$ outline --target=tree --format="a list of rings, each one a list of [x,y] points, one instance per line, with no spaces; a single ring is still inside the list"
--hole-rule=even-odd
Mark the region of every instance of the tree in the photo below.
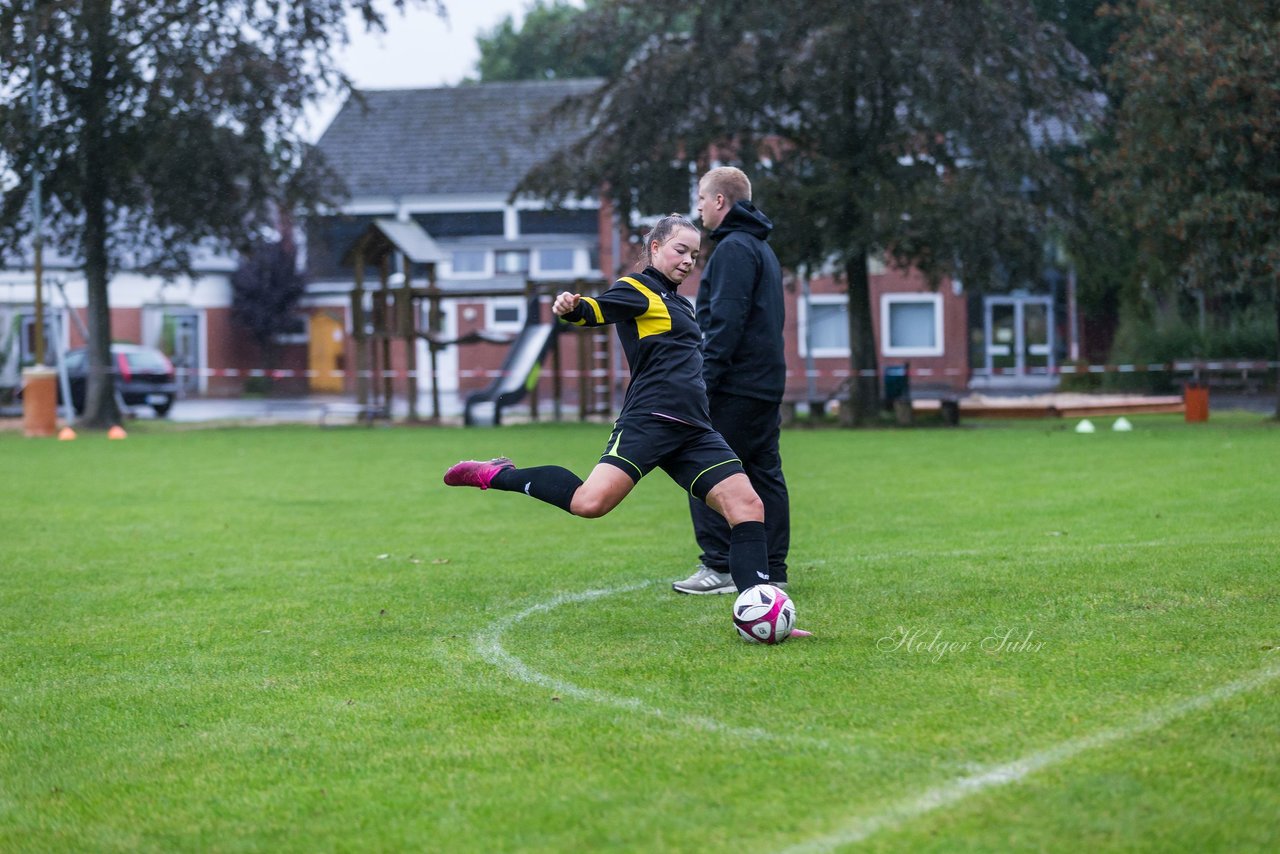
[[[274,210],[305,209],[336,189],[307,151],[300,120],[307,103],[327,91],[349,88],[349,82],[333,63],[331,47],[346,41],[345,15],[356,9],[369,29],[382,29],[385,19],[375,0],[89,0],[75,3],[44,2],[30,12],[16,3],[0,5],[0,148],[6,159],[0,166],[13,177],[0,208],[0,241],[16,248],[33,229],[26,212],[34,173],[42,173],[50,200],[46,228],[63,250],[82,258],[88,289],[90,379],[85,410],[85,425],[103,429],[118,420],[108,362],[111,333],[107,283],[126,260],[138,269],[168,275],[189,272],[195,247],[246,245],[271,219]],[[40,115],[32,115],[30,59],[38,56]],[[397,9],[409,2],[426,2],[443,12],[441,0],[387,0]]]
[[[482,82],[568,78],[602,77],[617,73],[627,58],[624,29],[606,41],[587,41],[581,38],[577,25],[583,9],[562,0],[537,0],[527,9],[521,27],[517,27],[512,17],[508,16],[491,30],[477,38],[480,57],[478,68]],[[595,10],[602,5],[601,0],[587,0],[586,7]]]
[[[294,309],[305,290],[305,282],[297,267],[297,254],[291,227],[286,218],[279,241],[259,241],[243,253],[240,264],[231,277],[233,295],[232,318],[247,329],[263,352],[268,368],[275,365],[275,338],[287,329]]]
[[[1098,120],[1076,139],[1075,144],[1059,147],[1054,153],[1072,183],[1069,207],[1058,212],[1064,226],[1059,242],[1063,261],[1076,276],[1075,302],[1083,314],[1091,317],[1090,334],[1082,336],[1079,358],[1108,360],[1112,344],[1112,324],[1118,323],[1124,296],[1131,291],[1138,248],[1133,233],[1094,192],[1095,175],[1088,164],[1092,158],[1114,146],[1114,124],[1105,120],[1110,108],[1121,101],[1122,93],[1106,75],[1097,75]],[[1069,41],[1088,59],[1091,68],[1102,70],[1108,62],[1114,45],[1130,22],[1109,12],[1106,0],[1032,0],[1038,16],[1061,27]]]
[[[782,0],[772,3],[725,0],[700,5],[695,12],[676,0],[616,0],[585,11],[580,30],[604,38],[623,22],[650,19],[679,25],[665,34],[634,33],[628,64],[598,91],[565,106],[565,115],[587,111],[591,129],[583,139],[529,175],[521,190],[542,195],[592,194],[605,186],[624,214],[686,207],[690,165],[705,169],[711,158],[743,164],[768,194],[770,214],[780,223],[775,244],[786,263],[836,263],[844,269],[849,292],[852,386],[846,413],[858,421],[879,409],[867,263],[877,253],[920,269],[934,280],[954,274],[976,289],[1020,287],[1038,276],[1052,232],[1055,204],[1069,192],[1060,166],[1050,155],[1053,145],[1090,119],[1089,66],[1056,25],[1039,20],[1027,4],[1010,0],[956,3],[949,0]]]
[[[1067,38],[1087,59],[1093,68],[1100,69],[1107,63],[1112,46],[1123,28],[1124,22],[1116,16],[1103,13],[1108,5],[1107,0],[1032,0],[1032,5],[1038,17],[1061,28]]]
[[[1112,10],[1132,26],[1120,40],[1108,73],[1111,83],[1124,94],[1115,112],[1115,147],[1099,156],[1095,172],[1101,200],[1139,237],[1140,273],[1150,285],[1203,294],[1234,295],[1246,293],[1274,302],[1278,349],[1280,345],[1280,54],[1280,5],[1268,0],[1226,0],[1209,8],[1185,0],[1140,0]],[[1280,418],[1280,386],[1276,414]]]

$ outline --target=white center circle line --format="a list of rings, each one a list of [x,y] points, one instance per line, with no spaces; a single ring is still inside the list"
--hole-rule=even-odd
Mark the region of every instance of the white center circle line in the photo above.
[[[734,726],[710,717],[666,710],[635,697],[623,696],[581,686],[540,672],[506,650],[501,640],[504,633],[529,617],[569,605],[636,591],[648,586],[654,582],[642,582],[616,587],[561,594],[498,620],[476,638],[476,647],[482,658],[516,680],[551,690],[562,696],[572,697],[657,718],[676,726],[717,733],[746,740],[783,741],[789,743],[802,743],[835,752],[850,754],[866,754],[866,749],[842,742],[808,737],[786,732],[779,733],[759,728]]]
[[[1160,729],[1177,719],[1270,684],[1280,676],[1280,662],[1273,662],[1257,671],[1205,693],[1151,710],[1126,726],[1105,729],[1091,735],[1064,741],[1014,760],[973,771],[900,800],[879,812],[851,819],[844,827],[783,849],[783,854],[812,854],[859,843],[880,832],[900,828],[912,820],[984,792],[1021,781],[1036,772],[1071,759],[1084,752]],[[506,650],[502,644],[502,634],[529,617],[569,605],[640,590],[654,582],[643,582],[616,587],[561,594],[498,620],[476,638],[476,648],[485,660],[519,681],[590,702],[647,715],[684,728],[694,728],[750,740],[775,740],[805,743],[840,752],[866,754],[866,750],[845,743],[729,725],[710,717],[668,711],[639,699],[583,687],[536,670]]]

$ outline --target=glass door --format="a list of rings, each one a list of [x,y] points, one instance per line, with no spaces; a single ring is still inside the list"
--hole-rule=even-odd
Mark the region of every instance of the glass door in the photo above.
[[[174,366],[177,376],[180,393],[198,393],[200,378],[199,363],[199,316],[194,312],[169,313],[165,319],[163,335],[164,348]]]
[[[1023,320],[1022,324],[1024,351],[1024,372],[1041,375],[1049,373],[1054,366],[1051,336],[1052,324],[1052,306],[1048,298],[1025,301],[1022,305]]]
[[[1048,297],[1015,295],[1017,296],[984,297],[984,335],[986,343],[985,370],[988,376],[1003,376],[1024,377],[1028,375],[1044,376],[1051,373],[1055,367],[1053,332],[1054,324],[1052,299]]]
[[[201,389],[201,319],[201,313],[198,309],[164,306],[154,306],[145,308],[143,328],[143,343],[161,350],[173,364],[180,397],[199,393]]]
[[[987,308],[986,367],[988,374],[1007,374],[1020,372],[1019,358],[1020,354],[1018,305],[1012,302],[1003,300],[989,300]]]

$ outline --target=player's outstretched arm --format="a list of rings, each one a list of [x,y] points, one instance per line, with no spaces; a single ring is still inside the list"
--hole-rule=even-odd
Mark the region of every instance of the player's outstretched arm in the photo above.
[[[563,292],[555,298],[552,308],[554,313],[558,316],[562,317],[574,311],[578,306],[581,300],[581,295]]]
[[[648,298],[625,280],[620,281],[599,297],[589,297],[566,292],[559,294],[553,302],[553,313],[574,325],[593,327],[621,322],[641,316],[650,307]]]

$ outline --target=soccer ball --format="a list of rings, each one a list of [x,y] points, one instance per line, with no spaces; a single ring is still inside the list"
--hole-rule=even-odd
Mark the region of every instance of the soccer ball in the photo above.
[[[733,619],[739,635],[748,642],[767,644],[775,644],[783,642],[790,636],[795,625],[796,611],[794,603],[784,591],[774,585],[760,584],[743,591],[737,598],[733,607]]]

